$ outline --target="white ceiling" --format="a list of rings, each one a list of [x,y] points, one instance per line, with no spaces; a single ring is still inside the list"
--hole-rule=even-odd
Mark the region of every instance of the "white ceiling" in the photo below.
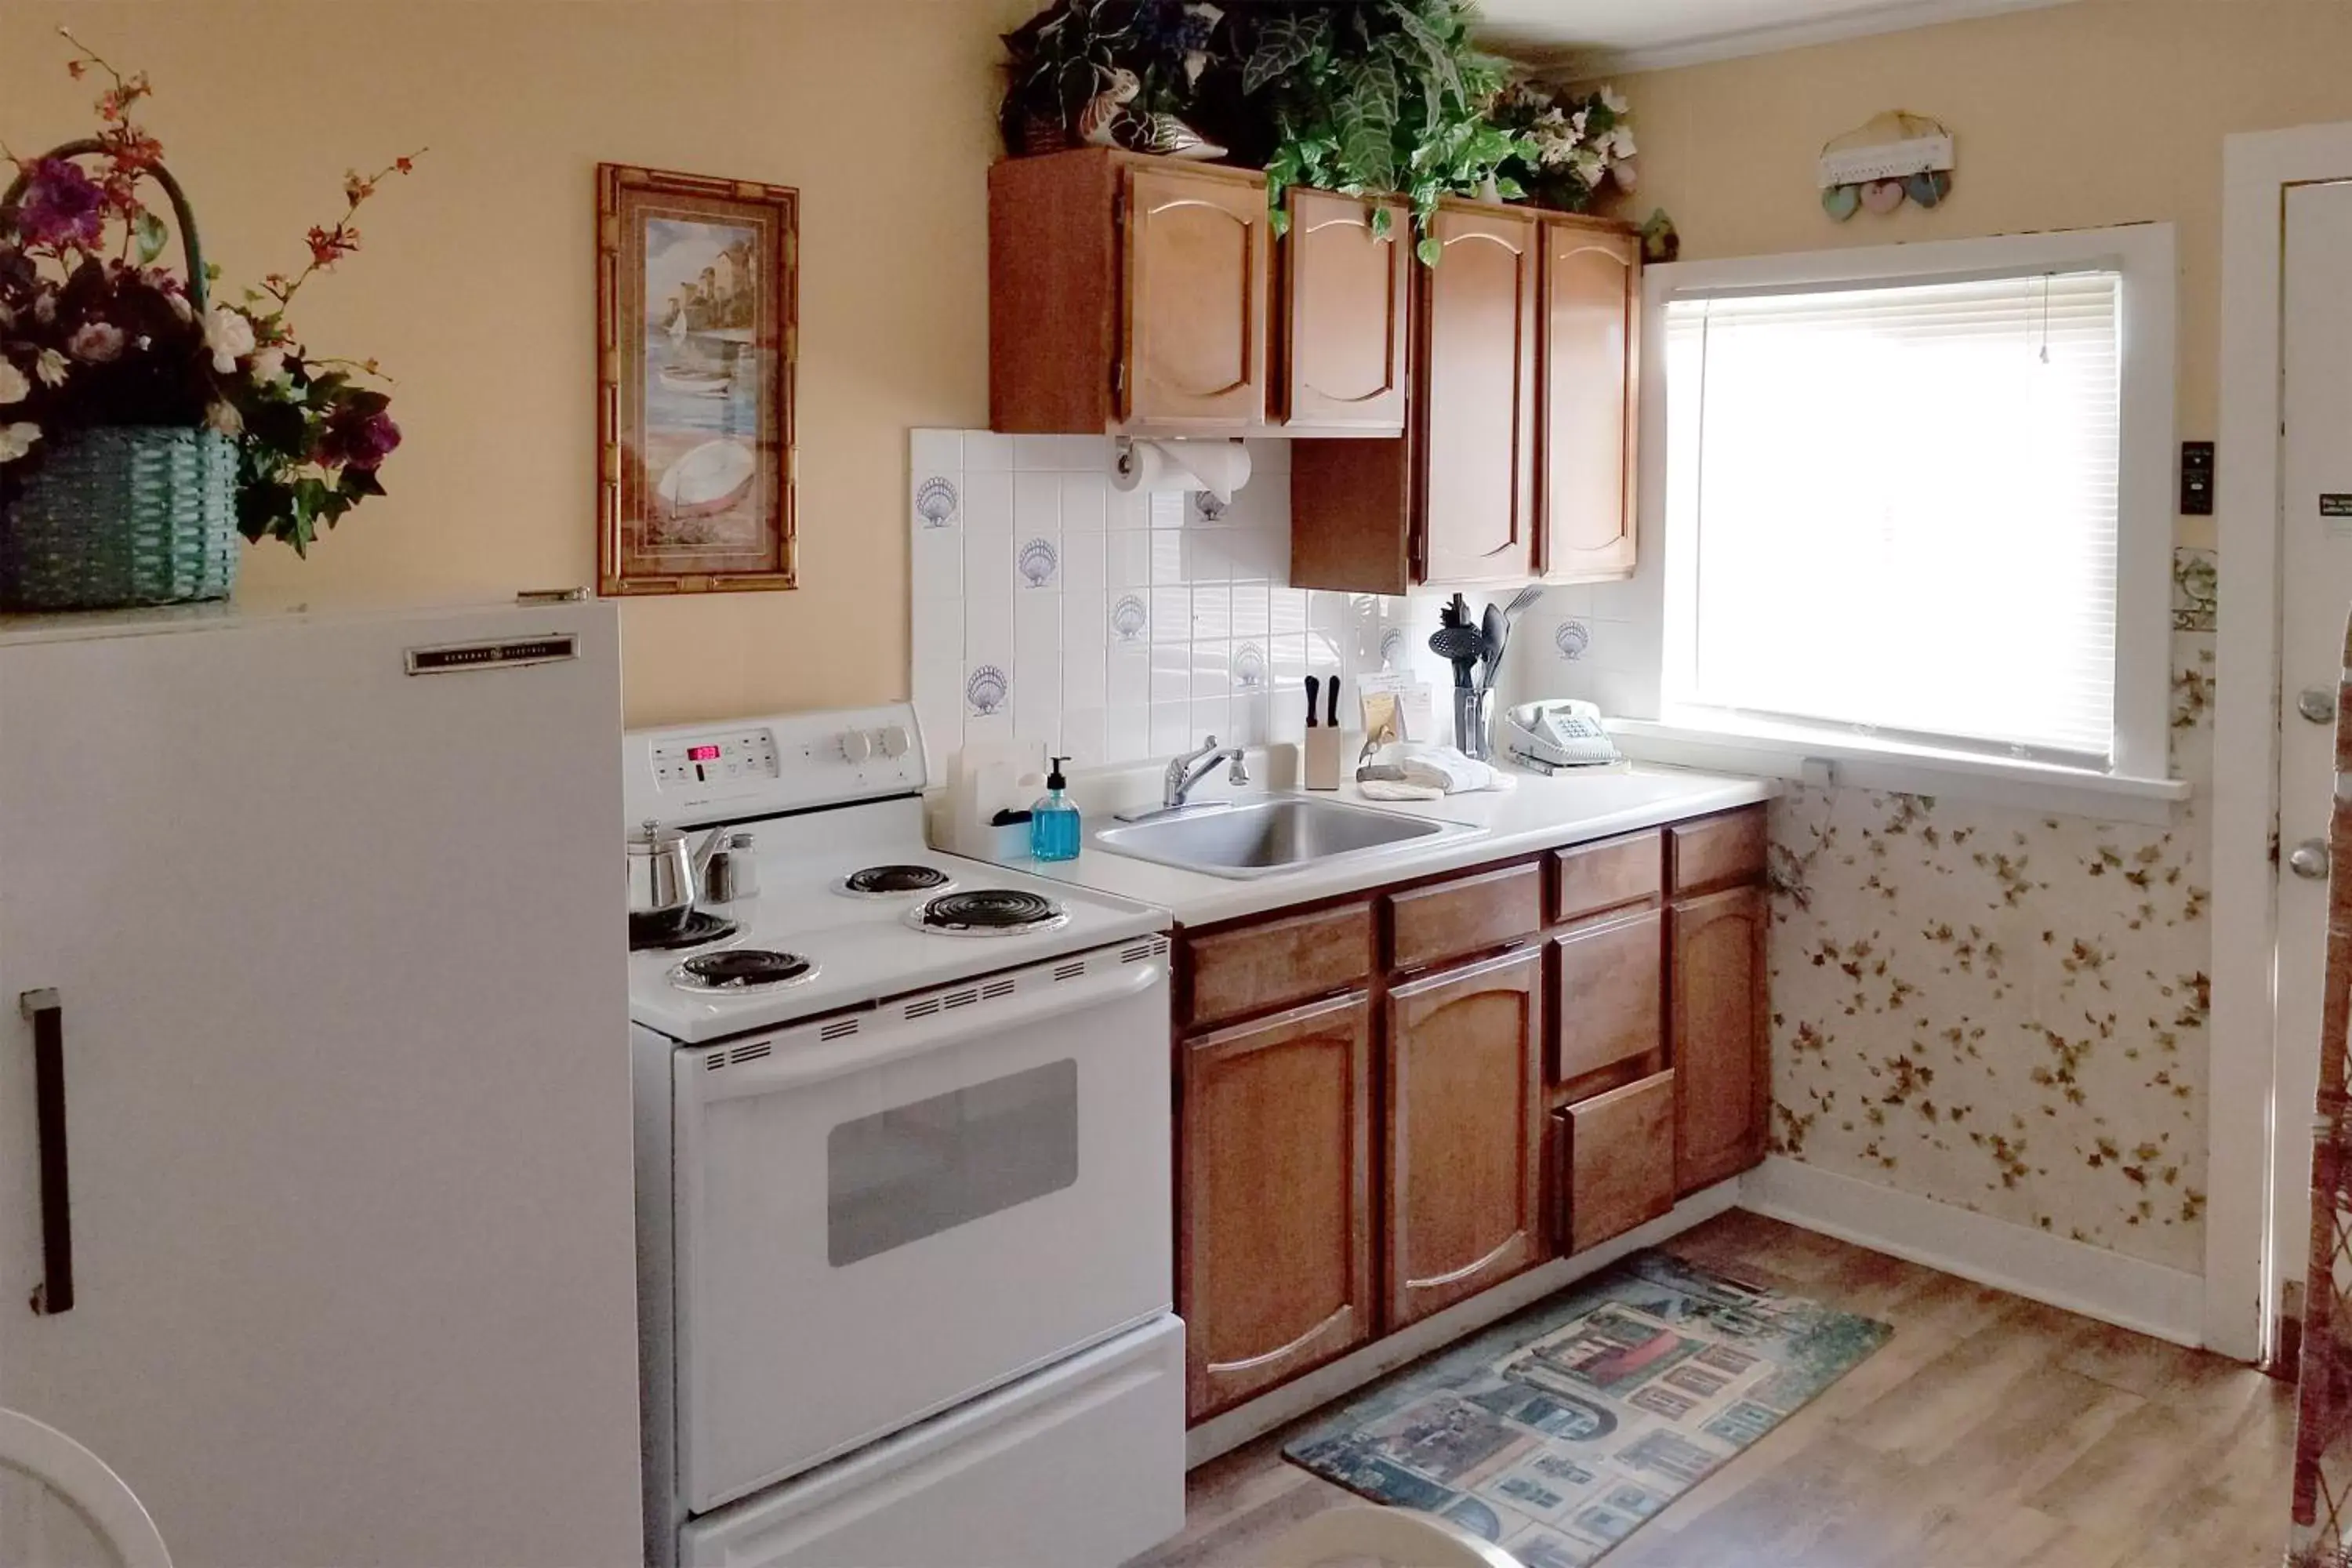
[[[1528,62],[1578,73],[1667,68],[2055,4],[2065,0],[1480,0],[1480,37],[1489,46]]]

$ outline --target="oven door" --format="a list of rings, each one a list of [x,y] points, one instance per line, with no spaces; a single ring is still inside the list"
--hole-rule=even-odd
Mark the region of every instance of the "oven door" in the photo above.
[[[702,1513],[1166,1311],[1171,1301],[1168,942],[1156,937],[949,987],[748,1040],[676,1054],[675,1227],[680,1479],[688,1510]]]

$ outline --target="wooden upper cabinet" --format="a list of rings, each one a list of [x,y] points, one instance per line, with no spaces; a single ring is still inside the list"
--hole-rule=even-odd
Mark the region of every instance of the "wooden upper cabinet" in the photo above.
[[[1746,1170],[1762,1160],[1769,1110],[1767,962],[1768,901],[1763,888],[1750,885],[1676,901],[1669,910],[1670,1035],[1678,1110],[1677,1191],[1685,1194]]]
[[[1271,231],[1263,175],[1097,148],[997,163],[990,171],[990,331],[992,426],[1000,432],[1251,435],[1266,426]]]
[[[1278,420],[1290,433],[1396,437],[1404,431],[1408,383],[1412,257],[1411,218],[1403,205],[1294,187],[1286,197],[1290,225],[1283,242],[1280,271],[1281,321],[1276,390]],[[1383,210],[1389,215],[1389,234],[1374,234],[1375,216]]]
[[[1635,566],[1635,407],[1639,293],[1639,237],[1612,227],[1563,219],[1547,219],[1543,226],[1542,442],[1539,489],[1538,569],[1547,579],[1573,580],[1628,575]]]
[[[1387,1161],[1386,1324],[1390,1331],[1427,1316],[1518,1273],[1542,1254],[1541,951],[1529,946],[1391,989],[1387,1002],[1385,1128]]]
[[[1158,429],[1252,430],[1264,425],[1266,382],[1265,331],[1270,221],[1263,186],[1161,163],[1128,169],[1125,328],[1120,424]]]
[[[1421,579],[1432,584],[1523,581],[1535,572],[1536,338],[1540,226],[1536,218],[1487,210],[1442,207],[1432,222],[1444,258],[1425,273],[1420,334],[1421,394],[1414,407],[1420,450]]]
[[[1180,1047],[1178,1310],[1185,1322],[1189,1418],[1199,1420],[1350,1350],[1372,1335],[1371,1004],[1360,992],[1190,1040]]]

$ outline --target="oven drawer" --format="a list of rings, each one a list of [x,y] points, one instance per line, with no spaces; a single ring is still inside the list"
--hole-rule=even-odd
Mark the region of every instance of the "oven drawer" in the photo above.
[[[705,1512],[930,1415],[1167,1310],[1172,1301],[1168,943],[1159,939],[1052,962],[761,1037],[677,1052],[673,1068],[675,1300],[679,1490],[689,1511]]]
[[[684,1526],[677,1560],[688,1568],[835,1568],[847,1563],[891,1564],[895,1568],[963,1568],[981,1561],[1057,1568],[1107,1568],[1176,1534],[1184,1519],[1183,1324],[1163,1316],[1150,1325],[966,1405],[818,1471]]]

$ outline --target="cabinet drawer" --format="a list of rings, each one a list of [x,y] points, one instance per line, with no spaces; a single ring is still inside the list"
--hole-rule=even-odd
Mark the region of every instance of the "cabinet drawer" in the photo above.
[[[1654,830],[1619,838],[1604,840],[1553,851],[1551,857],[1556,871],[1550,921],[1561,923],[1658,898],[1662,890],[1664,876],[1663,835]]]
[[[1357,902],[1187,938],[1185,944],[1189,977],[1186,1022],[1196,1026],[1243,1016],[1362,984],[1373,965],[1372,910],[1369,902]]]
[[[1553,941],[1550,1080],[1559,1084],[1641,1055],[1664,1050],[1664,917],[1653,910]]]
[[[1765,872],[1768,858],[1765,808],[1759,805],[1671,827],[1673,891],[1676,898],[1759,879]]]
[[[1577,1254],[1668,1212],[1675,1203],[1675,1072],[1668,1070],[1554,1112],[1556,1192],[1561,1208],[1557,1226],[1563,1253]]]
[[[1392,895],[1389,898],[1392,919],[1391,966],[1396,970],[1419,967],[1496,948],[1535,931],[1540,925],[1540,865],[1528,862]]]

